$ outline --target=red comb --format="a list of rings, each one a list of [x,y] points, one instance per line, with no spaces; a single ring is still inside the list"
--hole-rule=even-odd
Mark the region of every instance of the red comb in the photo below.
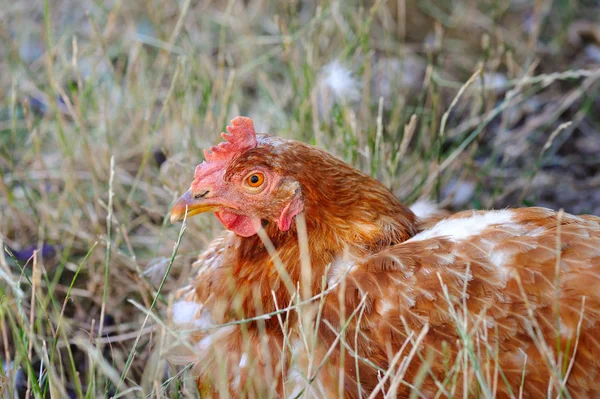
[[[198,180],[223,162],[231,160],[235,155],[253,148],[257,147],[256,133],[254,129],[252,118],[238,116],[231,121],[231,126],[227,126],[228,133],[221,133],[222,138],[226,141],[220,143],[216,146],[212,146],[209,150],[204,150],[206,161],[197,166],[195,173],[195,180]]]
[[[227,127],[229,134],[225,133],[221,133],[222,138],[226,141],[210,148],[211,152],[205,151],[204,152],[207,162],[219,161],[225,159],[230,159],[231,155],[240,152],[256,147],[257,142],[252,120],[247,117],[243,117],[239,116],[231,121],[232,126]]]

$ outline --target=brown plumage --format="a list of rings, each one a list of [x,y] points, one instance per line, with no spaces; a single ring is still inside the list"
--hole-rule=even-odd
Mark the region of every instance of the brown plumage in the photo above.
[[[211,210],[230,231],[216,238],[195,264],[199,271],[191,285],[181,290],[172,311],[173,322],[188,333],[189,345],[180,345],[171,353],[174,363],[194,362],[200,390],[207,395],[263,398],[269,396],[347,397],[392,396],[442,397],[455,396],[537,397],[556,396],[583,398],[600,396],[600,217],[574,216],[540,208],[463,212],[448,216],[436,212],[427,219],[419,218],[383,185],[322,150],[297,142],[254,133],[251,119],[239,117],[233,120],[225,143],[211,149],[206,162],[198,167],[191,189],[175,204],[171,220]]]

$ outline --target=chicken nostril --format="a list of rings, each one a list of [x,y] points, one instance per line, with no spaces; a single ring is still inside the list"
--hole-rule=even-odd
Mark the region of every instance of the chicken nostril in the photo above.
[[[208,194],[210,190],[209,191],[208,189],[200,193],[194,195],[194,199],[199,199],[204,197]]]

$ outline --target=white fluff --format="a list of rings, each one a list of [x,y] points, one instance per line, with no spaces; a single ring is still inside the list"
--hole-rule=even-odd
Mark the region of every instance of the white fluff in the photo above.
[[[202,305],[192,301],[183,300],[176,302],[173,306],[172,312],[173,322],[180,325],[183,324],[193,323],[195,320],[199,311],[202,309]]]
[[[319,113],[319,117],[323,119],[328,119],[334,104],[341,104],[345,105],[354,104],[360,99],[360,82],[354,78],[350,69],[346,67],[336,60],[323,67],[313,91]]]
[[[351,261],[352,260],[341,258],[343,257],[338,257],[332,263],[328,275],[327,283],[329,288],[330,287],[338,282],[342,278],[343,278],[348,271],[354,266],[355,266],[355,262]]]
[[[507,261],[513,256],[505,251],[493,250],[490,256],[490,260],[493,265],[496,266],[498,271],[504,280],[504,281],[508,281],[510,277],[511,279],[512,268],[506,266]]]
[[[180,300],[173,305],[172,314],[173,322],[178,325],[191,325],[195,328],[204,330],[209,329],[215,325],[214,320],[210,312],[203,308],[202,304],[192,301],[184,300]]]
[[[491,253],[490,258],[492,264],[499,268],[502,268],[508,259],[509,259],[510,255],[509,253],[502,251],[495,250]]]
[[[469,217],[442,220],[430,229],[424,231],[414,236],[408,241],[418,241],[438,237],[448,237],[450,240],[457,241],[463,240],[471,236],[480,234],[483,230],[492,225],[512,223],[513,221],[512,212],[508,210],[503,210],[499,211],[489,211],[482,214],[474,214]]]
[[[380,310],[382,315],[385,315],[388,311],[392,311],[397,309],[398,307],[393,305],[393,303],[387,300],[385,300],[381,302],[381,306]]]
[[[194,322],[194,327],[198,329],[205,330],[212,328],[215,324],[214,320],[211,313],[208,310],[204,309],[201,313],[199,318],[197,318]]]
[[[337,100],[346,101],[357,101],[360,95],[359,86],[359,82],[353,77],[350,69],[342,65],[339,61],[335,60],[323,68],[323,84],[327,86],[334,94]]]
[[[439,209],[436,204],[430,201],[426,200],[419,200],[411,205],[409,208],[419,219],[425,219],[434,215],[438,213]]]

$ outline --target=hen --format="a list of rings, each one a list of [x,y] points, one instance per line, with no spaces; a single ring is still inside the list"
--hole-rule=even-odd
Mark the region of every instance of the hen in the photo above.
[[[323,150],[298,142],[255,133],[251,118],[236,117],[222,136],[226,141],[205,152],[206,160],[197,167],[191,187],[173,206],[171,221],[212,210],[228,231],[216,239],[194,265],[199,269],[191,285],[181,290],[170,314],[176,326],[187,333],[186,342],[173,349],[171,356],[173,363],[193,363],[200,392],[206,396],[263,397],[416,397],[483,396],[536,398],[550,396],[585,398],[600,396],[600,217],[576,216],[541,208],[461,212],[432,223],[422,232],[420,219],[379,182]]]

